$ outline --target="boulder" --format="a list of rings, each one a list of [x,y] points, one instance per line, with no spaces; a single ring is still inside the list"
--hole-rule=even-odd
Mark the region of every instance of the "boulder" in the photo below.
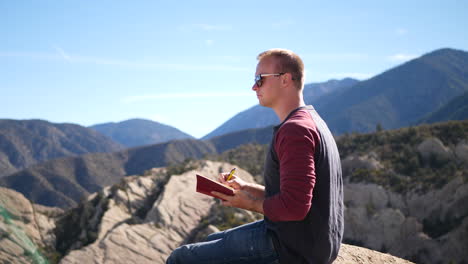
[[[344,159],[342,161],[342,165],[343,177],[350,176],[354,170],[358,169],[377,170],[382,169],[383,165],[379,162],[378,156],[375,152],[371,152],[368,154],[362,155],[358,155],[352,154],[348,156]]]
[[[466,165],[468,165],[468,145],[466,141],[464,140],[458,143],[455,148],[455,155],[457,158],[459,160]]]
[[[428,138],[426,139],[416,147],[421,156],[426,160],[434,156],[440,159],[445,160],[449,159],[453,157],[453,155],[452,151],[441,142],[438,138],[432,137],[433,138]]]

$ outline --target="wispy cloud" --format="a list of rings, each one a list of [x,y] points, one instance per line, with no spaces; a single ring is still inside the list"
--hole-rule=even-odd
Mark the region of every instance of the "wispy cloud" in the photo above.
[[[405,28],[397,28],[395,31],[395,33],[399,36],[407,35],[408,34],[408,30]]]
[[[133,96],[129,96],[122,98],[121,102],[128,104],[137,103],[145,101],[159,100],[164,99],[182,99],[186,98],[190,99],[195,98],[199,98],[228,97],[241,97],[252,96],[252,92],[207,92],[203,93],[177,93],[155,94],[143,95]]]
[[[415,58],[419,57],[419,55],[412,54],[398,53],[400,54],[395,54],[387,57],[388,60],[392,62],[403,62],[411,60]]]
[[[275,22],[272,24],[272,28],[277,29],[284,29],[289,27],[295,25],[295,22],[292,20],[282,20]]]
[[[70,61],[71,59],[71,57],[61,48],[57,46],[53,46],[53,47],[61,57],[65,60]]]
[[[197,24],[188,24],[179,26],[179,30],[184,31],[196,30],[207,31],[228,31],[232,30],[232,26],[230,25],[224,25],[210,24],[206,24],[201,23]]]
[[[164,63],[133,61],[104,58],[76,55],[65,51],[59,47],[54,47],[55,53],[31,52],[0,52],[0,57],[14,57],[30,59],[57,60],[63,60],[72,63],[90,64],[132,68],[147,69],[169,70],[180,71],[250,71],[250,68],[233,66],[226,64],[201,64],[179,63]]]
[[[212,46],[214,44],[214,40],[208,39],[210,40],[205,40],[205,44],[208,46]]]

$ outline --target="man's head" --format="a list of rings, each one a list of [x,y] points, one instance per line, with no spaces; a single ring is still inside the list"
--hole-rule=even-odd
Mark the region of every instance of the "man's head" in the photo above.
[[[284,73],[290,74],[296,88],[302,90],[304,83],[304,65],[302,59],[298,55],[293,52],[289,50],[283,49],[271,49],[260,53],[257,57],[259,63],[265,60],[271,61],[274,65],[274,73]]]

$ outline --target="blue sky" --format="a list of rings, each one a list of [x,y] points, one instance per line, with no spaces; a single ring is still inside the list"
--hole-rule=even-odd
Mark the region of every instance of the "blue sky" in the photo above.
[[[352,77],[363,80],[424,54],[440,48],[448,47],[468,51],[468,5],[466,1],[443,0],[410,1],[243,1],[157,1],[26,1],[0,0],[0,93],[1,97],[0,118],[15,119],[42,119],[57,123],[74,123],[86,126],[107,122],[117,122],[132,118],[145,118],[173,126],[196,137],[202,137],[236,114],[256,104],[257,100],[251,89],[256,65],[256,54],[270,48],[288,48],[299,54],[305,62],[307,83]]]

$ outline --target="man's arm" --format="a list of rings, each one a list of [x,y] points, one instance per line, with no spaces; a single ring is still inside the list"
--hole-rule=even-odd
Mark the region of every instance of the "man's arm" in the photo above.
[[[280,191],[276,194],[267,198],[264,202],[263,208],[265,216],[272,221],[300,221],[304,219],[312,206],[312,197],[316,179],[314,154],[315,152],[315,144],[318,140],[316,131],[312,128],[312,125],[304,126],[293,123],[285,123],[277,133],[274,147],[278,156],[280,172]]]

